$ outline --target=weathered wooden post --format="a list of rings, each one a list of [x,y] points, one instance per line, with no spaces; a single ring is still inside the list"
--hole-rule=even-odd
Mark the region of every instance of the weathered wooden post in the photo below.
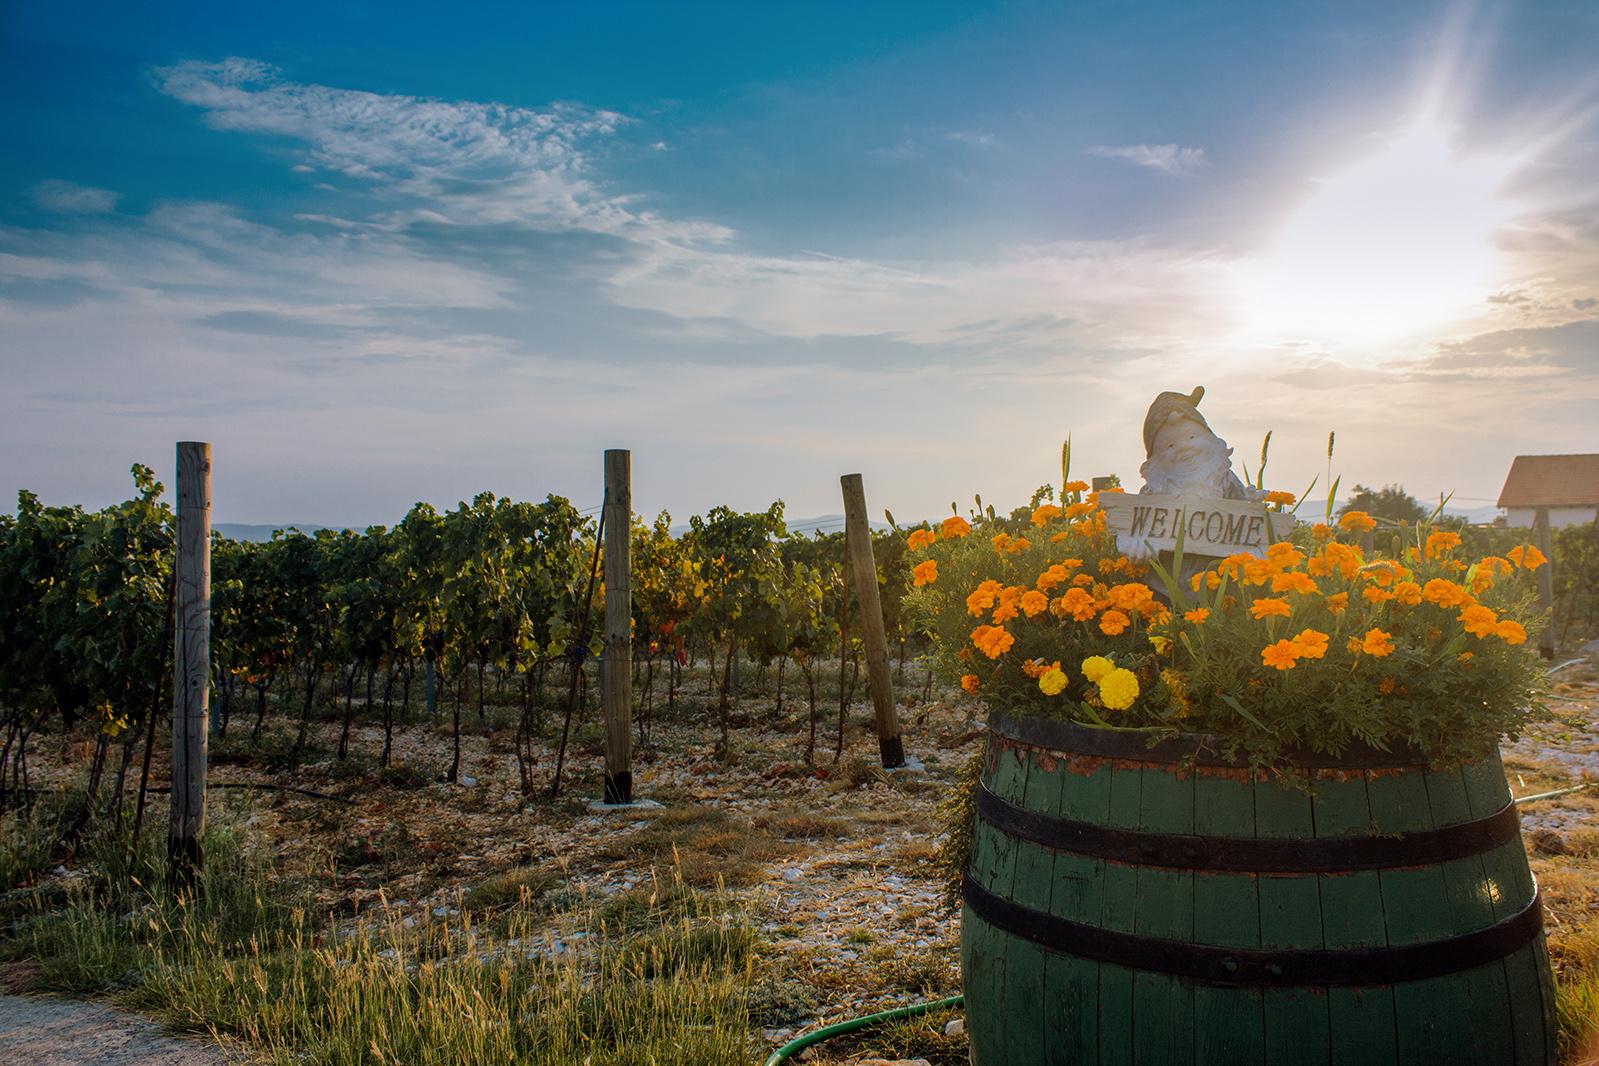
[[[1553,588],[1553,572],[1554,562],[1549,521],[1549,510],[1547,506],[1540,506],[1535,509],[1533,532],[1535,546],[1549,561],[1536,571],[1538,590],[1539,607],[1548,622],[1539,639],[1539,654],[1546,660],[1554,659],[1556,638],[1555,629]]]
[[[882,764],[887,769],[906,765],[896,707],[894,703],[886,637],[862,479],[859,473],[843,475],[841,479],[845,510],[847,547],[860,609],[870,685]]]
[[[174,633],[174,670],[171,767],[172,799],[169,844],[169,865],[175,887],[192,887],[203,865],[202,841],[205,815],[210,666],[209,643],[210,607],[211,458],[209,442],[179,442],[177,446],[176,577]]]
[[[605,630],[602,687],[606,737],[603,799],[606,804],[626,804],[632,802],[631,759],[631,672],[632,649],[630,451],[612,448],[604,453],[604,533]]]

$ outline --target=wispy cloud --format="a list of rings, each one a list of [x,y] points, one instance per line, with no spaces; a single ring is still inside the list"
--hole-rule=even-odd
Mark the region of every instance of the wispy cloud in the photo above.
[[[35,203],[44,210],[64,214],[97,214],[113,211],[121,195],[111,190],[85,186],[59,179],[50,179],[33,186],[32,195]]]
[[[966,131],[953,131],[946,134],[948,140],[976,149],[991,149],[997,147],[998,139],[994,134],[986,132]]]
[[[1174,176],[1181,176],[1195,173],[1206,165],[1207,161],[1203,148],[1181,146],[1173,143],[1161,144],[1145,144],[1121,145],[1122,146],[1096,145],[1087,149],[1087,154],[1099,157],[1122,160]]]

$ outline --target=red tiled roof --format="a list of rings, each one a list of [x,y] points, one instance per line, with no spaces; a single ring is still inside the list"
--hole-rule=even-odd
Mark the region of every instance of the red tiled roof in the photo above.
[[[1498,500],[1500,508],[1552,506],[1599,506],[1599,454],[1575,454],[1571,455],[1525,455],[1515,457]]]

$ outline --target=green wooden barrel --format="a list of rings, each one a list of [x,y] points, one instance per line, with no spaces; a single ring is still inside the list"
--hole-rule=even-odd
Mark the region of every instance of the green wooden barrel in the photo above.
[[[1337,761],[1306,758],[1288,772],[1311,785],[1294,789],[1228,764],[1195,738],[1148,747],[1144,739],[1051,720],[994,715],[976,808],[972,853],[963,889],[962,962],[972,1062],[978,1066],[1139,1063],[1300,1064],[1547,1064],[1555,1062],[1554,997],[1537,895],[1499,758],[1442,772],[1369,750]]]

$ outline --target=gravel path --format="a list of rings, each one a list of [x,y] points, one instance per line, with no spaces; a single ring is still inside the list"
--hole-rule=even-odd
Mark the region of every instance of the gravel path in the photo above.
[[[219,1066],[230,1061],[221,1050],[208,1043],[178,1039],[164,1033],[157,1024],[96,1002],[0,995],[0,1062],[45,1066]]]

